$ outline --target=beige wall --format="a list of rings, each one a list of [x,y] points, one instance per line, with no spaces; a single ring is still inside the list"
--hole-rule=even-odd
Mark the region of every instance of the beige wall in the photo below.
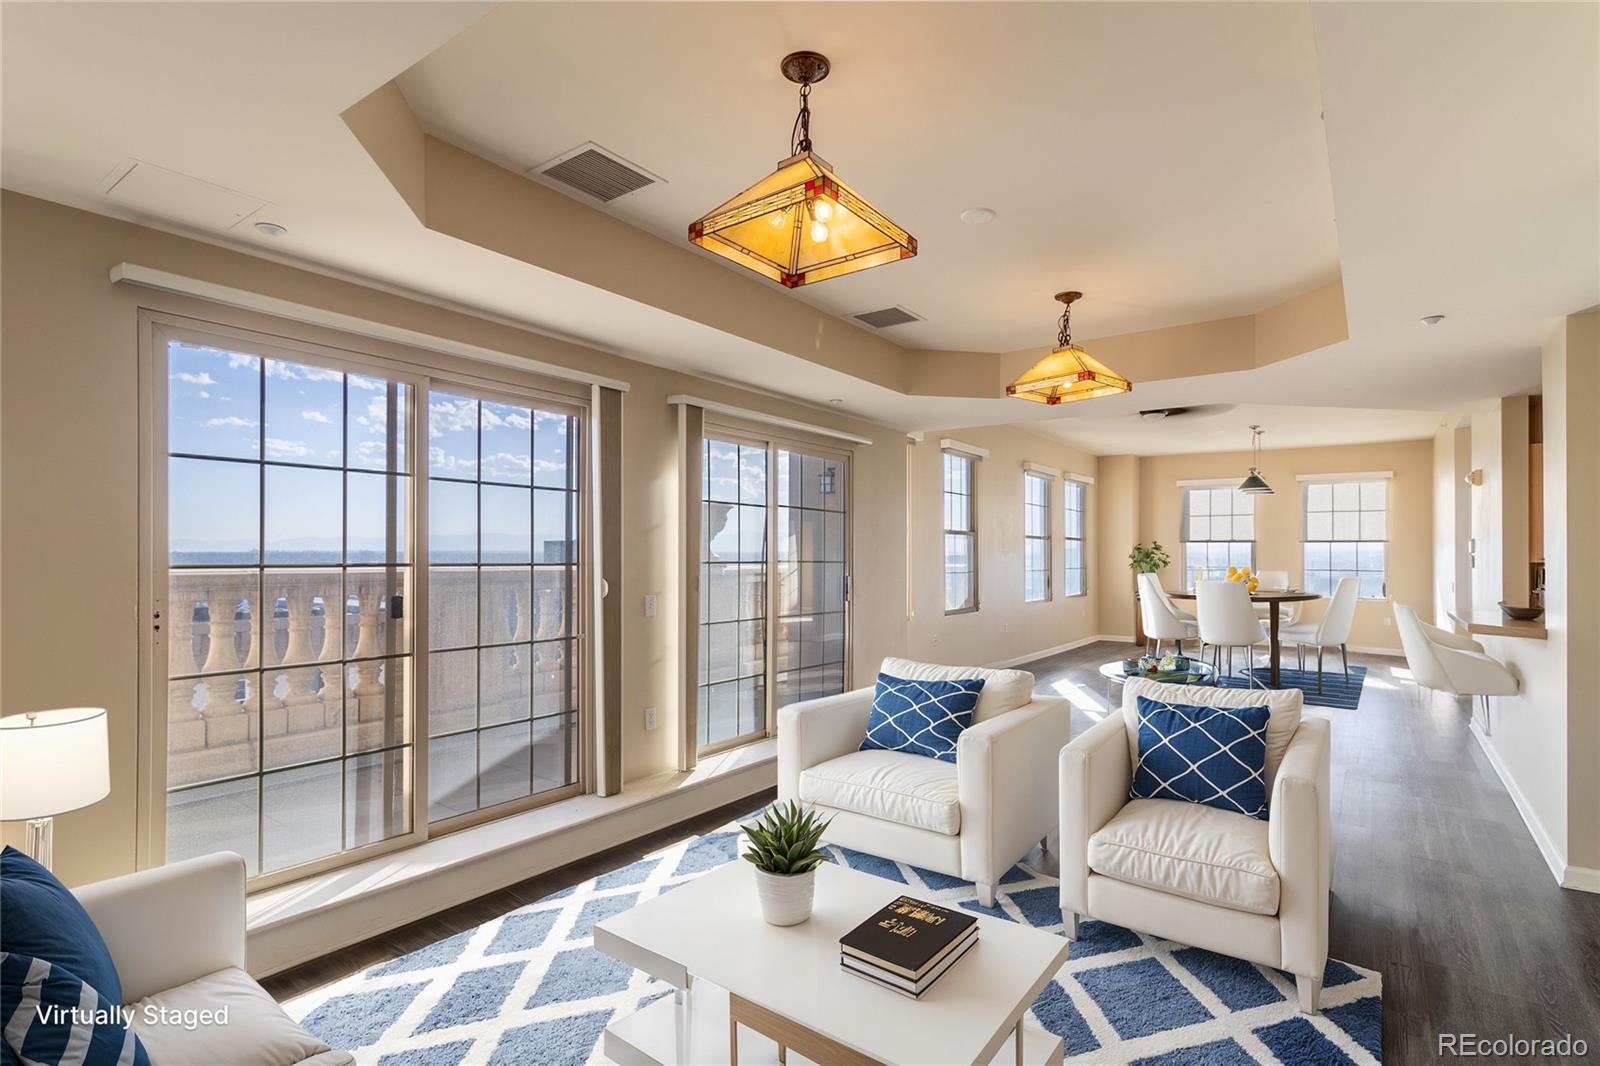
[[[1098,485],[1090,485],[1086,494],[1088,539],[1088,593],[1072,598],[1062,595],[1063,494],[1059,482],[1051,487],[1052,598],[1043,602],[1024,603],[1023,572],[1023,463],[1031,462],[1094,478],[1096,458],[1051,438],[1006,426],[927,433],[920,443],[911,444],[909,462],[913,486],[911,560],[915,596],[908,628],[908,652],[912,657],[958,665],[977,665],[1014,660],[1091,637],[1097,632],[1098,592],[1094,563],[1098,546],[1092,532]],[[943,527],[942,495],[943,463],[940,442],[946,436],[989,451],[989,456],[975,463],[979,599],[979,611],[952,615],[944,614]]]
[[[1100,457],[1101,477],[1098,494],[1101,505],[1096,516],[1095,527],[1100,545],[1097,570],[1101,592],[1099,603],[1099,630],[1102,635],[1125,638],[1131,642],[1135,636],[1133,580],[1128,565],[1128,555],[1141,538],[1140,503],[1141,457],[1132,455]],[[1171,550],[1176,545],[1169,539],[1164,544]]]
[[[1287,570],[1292,584],[1303,584],[1302,497],[1296,475],[1378,471],[1394,471],[1389,493],[1387,568],[1388,597],[1430,614],[1433,602],[1433,447],[1431,439],[1321,448],[1263,451],[1260,472],[1276,493],[1256,497],[1256,570]],[[1175,560],[1161,578],[1168,588],[1180,588],[1181,498],[1177,481],[1243,477],[1251,462],[1247,452],[1145,457],[1140,464],[1139,540],[1161,540]],[[1398,650],[1400,646],[1389,601],[1362,600],[1358,606],[1350,647]],[[1318,618],[1323,606],[1312,602],[1301,617]]]
[[[1517,675],[1521,690],[1516,696],[1494,699],[1494,733],[1482,739],[1555,875],[1569,885],[1600,892],[1600,702],[1594,698],[1593,665],[1600,657],[1600,398],[1600,313],[1567,317],[1552,333],[1542,349],[1544,551],[1547,571],[1545,622],[1548,640],[1483,636],[1487,651]],[[1477,537],[1478,559],[1473,571],[1472,606],[1480,612],[1496,613],[1506,577],[1507,546],[1526,536],[1526,515],[1506,507],[1507,485],[1526,478],[1526,439],[1505,442],[1506,431],[1526,433],[1518,412],[1527,399],[1509,398],[1471,420],[1471,465],[1483,470],[1483,485],[1472,489],[1472,535]]]

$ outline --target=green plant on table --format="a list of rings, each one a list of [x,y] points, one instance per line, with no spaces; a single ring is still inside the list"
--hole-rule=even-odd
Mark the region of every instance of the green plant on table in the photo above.
[[[750,841],[750,848],[742,857],[761,870],[781,876],[791,876],[807,873],[829,857],[818,846],[831,820],[819,821],[815,812],[803,809],[795,800],[767,808],[753,825],[740,825]]]
[[[1170,557],[1159,541],[1152,541],[1148,548],[1142,542],[1136,545],[1129,555],[1129,568],[1136,573],[1154,573],[1167,567],[1171,561]]]

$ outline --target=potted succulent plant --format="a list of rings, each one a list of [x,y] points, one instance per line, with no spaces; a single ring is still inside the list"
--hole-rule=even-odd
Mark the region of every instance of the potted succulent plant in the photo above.
[[[751,847],[742,856],[756,867],[756,880],[763,916],[768,923],[781,926],[798,924],[810,918],[814,896],[815,868],[828,857],[818,846],[822,835],[831,821],[819,821],[815,812],[803,809],[796,801],[767,808],[753,825],[741,825]]]

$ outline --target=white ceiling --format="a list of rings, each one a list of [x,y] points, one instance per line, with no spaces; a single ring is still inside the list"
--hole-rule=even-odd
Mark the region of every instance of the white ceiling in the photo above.
[[[1055,292],[1074,287],[1088,294],[1074,315],[1083,336],[1106,335],[1248,313],[1338,276],[1338,259],[1309,8],[1298,4],[850,4],[550,4],[503,5],[405,73],[399,84],[425,129],[521,172],[591,140],[667,180],[614,201],[604,210],[680,243],[688,223],[773,169],[788,153],[797,90],[777,69],[786,52],[806,47],[828,54],[835,69],[812,93],[812,140],[839,175],[918,238],[918,258],[800,290],[797,297],[840,316],[901,304],[928,319],[883,334],[908,347],[1002,352],[1046,344],[1055,336]],[[963,225],[960,212],[981,205],[998,213],[987,226]]]
[[[1130,438],[1119,427],[1139,407],[1225,401],[1278,410],[1217,416],[1223,429],[1262,420],[1277,444],[1312,425],[1382,440],[1415,435],[1421,412],[1464,411],[1538,385],[1537,346],[1559,316],[1600,303],[1600,8],[1592,4],[1142,4],[644,5],[6,3],[0,6],[0,180],[7,188],[356,277],[652,362],[755,386],[910,429],[1034,421],[1097,452],[1195,450],[1202,425],[1176,423]],[[668,178],[670,185],[615,208],[679,241],[685,223],[771,166],[784,151],[793,98],[774,63],[798,46],[828,51],[838,72],[815,91],[817,149],[923,243],[919,258],[830,282],[796,296],[848,313],[900,302],[930,319],[898,334],[911,347],[1007,349],[1050,342],[1056,289],[1072,284],[1089,292],[1076,319],[1080,338],[1250,311],[1340,272],[1348,299],[1351,340],[1256,371],[1140,384],[1132,396],[1054,409],[1001,400],[909,397],[422,228],[343,124],[339,113],[392,77],[439,133],[497,144],[528,165],[592,138]],[[143,215],[105,195],[111,180],[136,159],[268,202],[255,216],[287,224],[289,236],[271,242],[251,230]],[[981,204],[1001,212],[989,227],[961,226],[958,211]],[[1450,317],[1432,330],[1416,320],[1437,311]],[[1349,408],[1342,422],[1305,409]]]

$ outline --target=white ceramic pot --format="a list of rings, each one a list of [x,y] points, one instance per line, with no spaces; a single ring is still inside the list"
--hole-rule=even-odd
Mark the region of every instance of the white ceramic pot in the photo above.
[[[815,867],[802,874],[785,876],[758,869],[754,870],[763,917],[768,923],[779,926],[789,926],[805,922],[810,916],[814,900]]]

